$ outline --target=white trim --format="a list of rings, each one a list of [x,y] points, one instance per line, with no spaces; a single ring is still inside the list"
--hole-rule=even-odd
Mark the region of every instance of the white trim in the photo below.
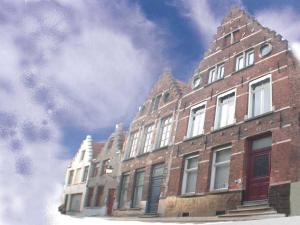
[[[270,84],[270,110],[271,112],[273,107],[272,90],[272,74],[268,74],[268,75],[263,76],[249,82],[248,91],[248,114],[247,112],[248,118],[256,117],[253,115],[252,114],[252,109],[253,105],[252,98],[252,85],[264,80],[269,79],[270,79],[269,86]],[[265,112],[263,113],[268,113],[266,112]]]
[[[211,172],[210,189],[210,191],[213,191],[226,190],[229,188],[223,188],[215,189],[214,186],[215,180],[216,166],[229,164],[229,173],[230,171],[230,163],[231,159],[219,163],[215,163],[216,159],[216,154],[217,152],[229,149],[231,150],[232,146],[228,146],[220,148],[214,150],[213,153],[212,167]],[[231,157],[231,151],[230,153],[230,159]]]
[[[204,129],[205,121],[206,111],[207,101],[205,101],[200,103],[196,105],[195,105],[190,108],[190,112],[188,124],[187,134],[186,134],[188,138],[199,135],[204,133]],[[198,108],[203,107],[204,105],[204,110],[203,108],[204,113],[204,117],[203,122],[201,126],[202,126],[202,131],[198,134],[194,135],[190,132],[192,132],[191,128],[192,130],[192,122],[193,122],[192,120],[193,110]]]
[[[234,122],[236,119],[235,115],[236,109],[236,95],[237,89],[235,88],[231,90],[224,93],[218,95],[217,97],[217,101],[215,113],[214,128],[215,129],[223,128],[217,126],[218,122],[219,108],[219,99],[226,96],[231,94],[234,93],[234,105],[233,103],[234,111]],[[225,126],[230,125],[232,124],[228,124]],[[234,123],[233,121],[232,125]]]
[[[193,155],[185,158],[184,161],[184,167],[182,183],[181,194],[192,194],[196,192],[196,188],[195,186],[195,191],[193,192],[186,192],[186,188],[187,176],[188,172],[192,172],[196,171],[197,176],[196,177],[196,187],[197,185],[197,178],[198,174],[197,173],[198,167],[198,163],[195,165],[197,165],[196,167],[191,169],[187,169],[188,161],[189,160],[194,158],[198,158],[199,157],[198,153],[197,155]],[[198,160],[199,162],[199,159]]]

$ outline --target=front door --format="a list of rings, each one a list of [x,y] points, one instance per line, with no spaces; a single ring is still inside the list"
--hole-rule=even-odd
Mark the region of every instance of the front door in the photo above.
[[[115,198],[115,189],[109,189],[108,192],[107,207],[107,215],[110,216],[112,215],[113,210],[113,206]]]
[[[160,165],[155,165],[152,170],[151,178],[150,183],[150,190],[148,199],[147,212],[148,213],[157,213],[160,195],[162,181],[163,179],[164,168],[164,164],[158,164]]]
[[[270,162],[271,158],[271,150],[272,140],[271,136],[267,136],[251,141],[249,151],[248,170],[247,188],[246,193],[245,200],[249,201],[260,200],[264,200],[268,198],[269,185],[270,181],[270,172],[271,166]]]

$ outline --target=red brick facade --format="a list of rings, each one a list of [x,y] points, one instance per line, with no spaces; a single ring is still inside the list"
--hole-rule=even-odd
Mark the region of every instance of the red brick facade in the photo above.
[[[290,183],[299,181],[300,177],[299,163],[300,159],[299,123],[300,119],[300,71],[298,63],[289,49],[287,41],[283,40],[281,36],[260,25],[256,20],[240,9],[233,7],[218,28],[215,38],[200,64],[196,75],[202,79],[198,87],[192,89],[194,77],[186,86],[173,78],[169,72],[165,73],[155,85],[144,105],[130,126],[129,134],[138,130],[142,133],[144,126],[151,123],[155,124],[154,134],[152,140],[154,148],[150,152],[127,159],[122,162],[122,173],[128,173],[130,177],[127,196],[127,200],[131,201],[133,193],[134,175],[136,169],[144,168],[145,173],[142,200],[143,204],[139,209],[130,209],[130,203],[125,208],[125,212],[143,213],[147,210],[150,190],[151,172],[152,166],[159,163],[164,163],[164,174],[161,188],[158,212],[166,216],[182,216],[182,212],[192,216],[202,216],[212,215],[235,207],[245,200],[249,167],[249,145],[254,138],[263,135],[271,135],[272,141],[270,156],[270,176],[268,196],[269,202],[280,212],[289,214],[289,197],[286,193]],[[250,82],[265,76],[269,76],[271,87],[271,110],[257,116],[249,116]],[[230,145],[230,159],[228,187],[221,190],[211,190],[213,155],[216,148]],[[216,110],[218,103],[218,96],[230,90],[235,90],[235,100],[234,123],[221,128],[216,128]],[[181,194],[185,157],[194,154],[198,154],[198,161],[196,189],[193,194]],[[205,115],[203,133],[191,138],[187,137],[191,108],[200,103],[205,103]],[[168,146],[161,148],[156,148],[160,119],[172,114],[172,130]],[[236,72],[236,57],[249,50],[254,51],[254,63]],[[224,73],[221,79],[209,83],[209,71],[220,63],[224,63]],[[158,109],[151,112],[152,99],[162,93]],[[262,57],[261,49],[264,44],[270,44],[271,52]],[[129,138],[124,148],[129,148]],[[116,210],[116,215],[121,215],[120,210]],[[167,101],[164,97],[164,93],[168,93]]]

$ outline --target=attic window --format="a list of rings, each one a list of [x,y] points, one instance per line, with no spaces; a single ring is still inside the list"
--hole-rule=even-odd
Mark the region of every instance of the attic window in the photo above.
[[[232,32],[225,36],[224,39],[223,47],[226,47],[235,43],[239,41],[240,37],[240,30],[236,30]]]
[[[152,99],[151,108],[151,112],[153,112],[157,110],[159,106],[160,100],[162,96],[162,94],[159,95]]]
[[[166,90],[163,94],[163,100],[164,102],[168,102],[170,95],[171,94],[167,91]]]
[[[201,83],[202,80],[201,79],[200,75],[195,75],[197,76],[194,76],[192,84],[192,88],[195,89],[199,87]]]
[[[264,43],[260,48],[260,57],[264,57],[269,55],[272,51],[272,45],[269,43]]]

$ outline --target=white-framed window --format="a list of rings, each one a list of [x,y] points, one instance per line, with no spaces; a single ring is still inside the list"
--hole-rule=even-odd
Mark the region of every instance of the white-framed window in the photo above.
[[[220,64],[216,66],[211,69],[210,68],[209,74],[209,78],[208,83],[211,83],[220,79],[224,77],[224,63]]]
[[[67,184],[70,185],[71,185],[73,181],[74,171],[75,170],[70,170],[69,173],[68,180]]]
[[[194,155],[186,158],[184,162],[184,169],[182,183],[182,194],[184,194],[195,193],[196,191],[197,178],[198,162],[198,155]]]
[[[268,75],[260,78],[253,81],[249,83],[249,99],[248,114],[248,118],[254,117],[272,110],[272,85],[271,74]]]
[[[187,137],[191,137],[203,134],[204,130],[205,111],[206,109],[206,102],[205,102],[203,103],[202,103],[192,107],[191,109],[189,121],[188,132]]]
[[[214,128],[216,129],[230,125],[234,123],[235,121],[235,114],[236,90],[231,90],[231,91],[224,93],[218,96],[217,99],[216,113],[215,120],[215,126]]]
[[[192,88],[195,89],[199,87],[202,81],[201,76],[197,74],[198,75],[196,75],[193,77]]]
[[[158,145],[158,147],[163,147],[168,145],[169,143],[170,138],[171,134],[172,122],[172,116],[170,116],[165,118],[164,118],[161,120],[159,132]]]
[[[130,134],[128,146],[126,157],[127,158],[134,157],[136,155],[137,151],[138,141],[139,133],[140,132],[136,131]]]
[[[231,150],[231,146],[226,146],[228,147],[224,147],[214,150],[213,155],[211,178],[210,191],[217,190],[228,189],[229,177],[230,166]]]
[[[74,179],[74,183],[77,184],[80,182],[81,174],[81,168],[78,168],[76,171],[75,178]]]
[[[159,106],[161,97],[162,97],[162,94],[159,94],[159,95],[152,99],[151,108],[151,112],[153,112],[157,110]]]
[[[140,207],[140,203],[142,200],[143,191],[144,185],[144,178],[145,172],[142,170],[138,170],[137,172],[136,170],[135,177],[133,190],[132,207],[132,208],[136,208]]]
[[[238,71],[246,67],[250,66],[254,64],[254,49],[249,49],[251,50],[248,50],[240,54],[236,57],[236,63],[235,70]]]
[[[89,166],[85,166],[84,169],[83,175],[81,181],[82,182],[86,182],[88,175]]]
[[[152,145],[153,147],[152,142],[153,138],[154,126],[153,124],[146,126],[144,130],[143,138],[143,142],[142,146],[141,153],[145,153],[151,151],[152,149]]]
[[[81,155],[80,161],[84,160],[85,154],[85,150],[82,150]]]

